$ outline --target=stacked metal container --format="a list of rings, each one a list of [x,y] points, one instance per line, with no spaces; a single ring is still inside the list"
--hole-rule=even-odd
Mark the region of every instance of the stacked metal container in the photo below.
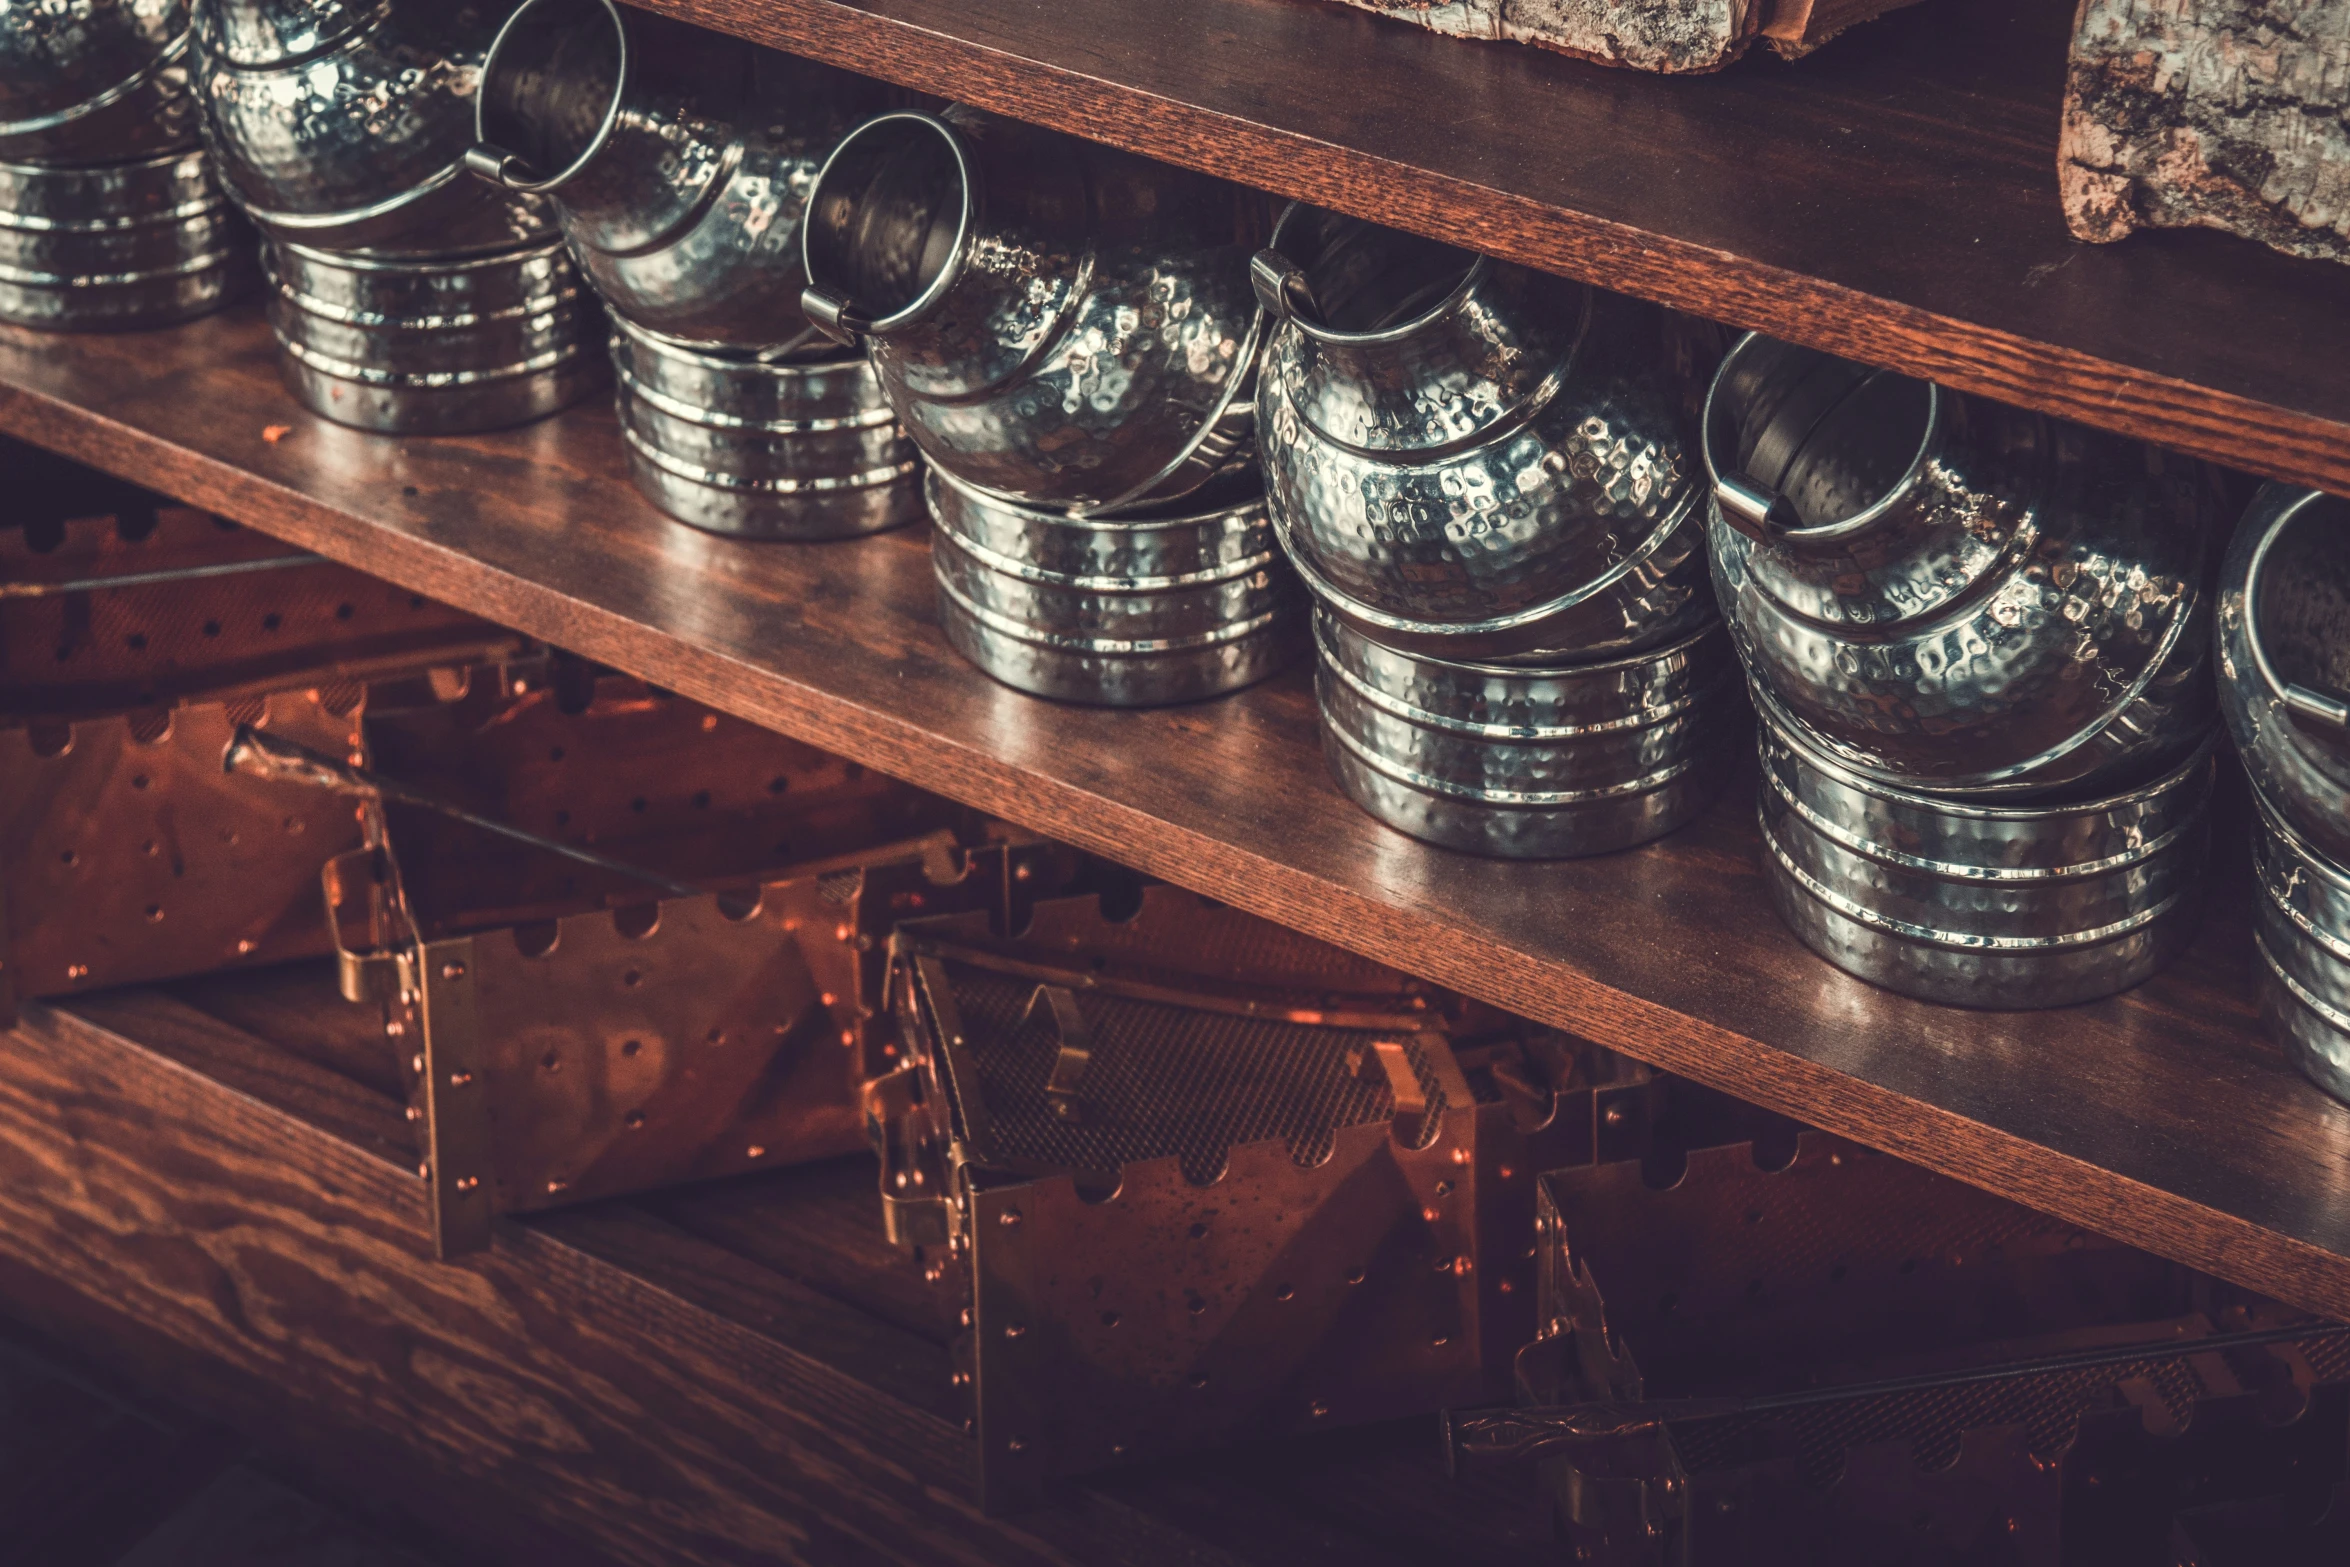
[[[189,77],[190,19],[185,3],[134,5],[75,0],[46,4],[9,0],[0,6],[0,320],[25,326],[70,330],[145,328],[184,322],[218,307],[250,278],[250,262],[240,223],[222,195],[200,143]]]
[[[1233,186],[965,108],[940,113],[891,112],[862,125],[831,155],[811,192],[804,248],[807,316],[841,341],[861,345],[896,416],[931,467],[927,488],[941,619],[952,645],[991,675],[1021,690],[1071,701],[1138,707],[1234,691],[1283,667],[1303,643],[1303,597],[1278,555],[1255,474],[1253,386],[1263,325],[1245,274],[1256,200]]]
[[[2221,705],[2253,785],[2256,918],[2262,1014],[2270,1030],[2304,1073],[2338,1098],[2350,1099],[2350,500],[2272,484],[2255,497],[2223,566],[2217,628]]]
[[[566,254],[545,203],[498,193],[467,175],[463,158],[473,138],[472,99],[490,36],[474,12],[450,0],[400,0],[364,7],[333,0],[197,0],[192,56],[206,139],[227,192],[263,232],[269,316],[283,350],[285,378],[299,400],[323,417],[372,430],[407,433],[475,431],[530,421],[568,405],[603,382],[601,314]]]
[[[824,154],[877,103],[880,88],[860,78],[595,0],[529,0],[506,20],[484,62],[470,165],[476,174],[523,198],[547,200],[578,264],[610,310],[620,428],[637,488],[667,513],[701,529],[753,538],[806,540],[861,535],[905,523],[919,514],[918,465],[866,360],[814,332],[801,312],[800,231],[807,198]]]
[[[2215,768],[2207,568],[2225,502],[2216,470],[2173,453],[1752,335],[1725,358],[1707,403],[1704,436],[1715,582],[1763,721],[1761,810],[1767,873],[1779,911],[1813,950],[1861,977],[1927,1000],[1994,1008],[2053,1006],[2109,994],[2145,979],[2192,934],[2208,839],[2207,809]]]
[[[1329,762],[1346,793],[1390,826],[1449,847],[1509,857],[1562,857],[1610,851],[1649,840],[1688,821],[1720,790],[1743,719],[1734,664],[1706,580],[1703,515],[1692,450],[1704,352],[1656,307],[1314,208],[1293,206],[1250,269],[1261,301],[1276,320],[1259,380],[1260,438],[1273,520],[1289,556],[1316,597],[1320,703]]]

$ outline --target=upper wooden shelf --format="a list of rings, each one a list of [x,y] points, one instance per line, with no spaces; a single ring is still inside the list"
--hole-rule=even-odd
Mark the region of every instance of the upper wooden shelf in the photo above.
[[[2302,1082],[2263,1037],[2252,1008],[2245,835],[2240,821],[2221,833],[2223,873],[2199,945],[2170,972],[2122,999],[2040,1015],[1971,1013],[1910,1002],[1849,979],[1810,956],[1773,918],[1757,866],[1750,767],[1704,820],[1659,844],[1617,856],[1547,865],[1480,860],[1425,846],[1376,824],[1339,795],[1324,770],[1310,685],[1302,671],[1224,701],[1125,713],[1043,703],[1000,686],[957,658],[939,634],[922,530],[832,546],[751,545],[696,533],[655,514],[628,486],[611,413],[601,404],[497,436],[395,441],[328,425],[300,411],[280,386],[267,328],[250,306],[167,333],[79,338],[0,330],[0,428],[1004,817],[2079,1223],[2325,1313],[2350,1318],[2350,1112]]]
[[[2217,233],[2156,233],[2099,248],[2069,238],[2058,206],[2055,153],[2071,6],[2044,0],[1932,0],[1860,28],[1794,65],[1758,55],[1714,77],[1662,78],[1589,65],[1522,45],[1470,43],[1314,0],[633,0],[647,8],[892,81],[1987,395],[2128,433],[2268,475],[2350,492],[2350,267],[2293,259]]]

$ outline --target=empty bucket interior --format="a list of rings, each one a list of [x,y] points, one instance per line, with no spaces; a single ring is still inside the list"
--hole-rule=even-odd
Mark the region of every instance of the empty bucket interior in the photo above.
[[[1728,365],[1714,394],[1706,436],[1716,472],[1740,474],[1788,500],[1805,528],[1829,528],[1855,519],[1894,495],[1922,455],[1933,431],[1933,393],[1929,384],[1823,353],[1759,338],[1746,344]]]
[[[2280,529],[2263,558],[2258,579],[2252,585],[2250,609],[2258,621],[2263,646],[2280,680],[2335,694],[2350,692],[2350,500],[2323,494],[2302,505]]]
[[[1324,212],[1301,210],[1276,238],[1275,247],[1303,270],[1313,301],[1313,323],[1334,333],[1353,335],[1377,334],[1411,324],[1432,312],[1462,283],[1478,260],[1472,253],[1440,242]]]
[[[510,19],[482,73],[479,110],[483,140],[522,159],[533,184],[563,178],[597,148],[621,89],[626,46],[619,18],[600,0],[536,0]]]
[[[970,201],[964,166],[950,129],[926,117],[908,115],[883,118],[857,131],[835,152],[813,196],[807,230],[808,273],[811,284],[850,302],[874,320],[890,318],[916,305],[947,272],[960,244]]]

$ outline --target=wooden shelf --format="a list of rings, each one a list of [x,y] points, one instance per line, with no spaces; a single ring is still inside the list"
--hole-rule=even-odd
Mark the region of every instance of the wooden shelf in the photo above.
[[[1758,54],[1714,77],[1663,78],[1593,66],[1522,45],[1468,43],[1316,0],[1089,0],[1081,7],[1028,0],[633,0],[637,4],[833,64],[1781,336],[2288,479],[2350,493],[2350,267],[2295,259],[2213,232],[2148,233],[2105,248],[2073,242],[2058,208],[2055,152],[2071,7],[2042,0],[1934,0],[1864,26],[1794,65]]]
[[[268,332],[249,307],[171,332],[119,338],[0,333],[0,427],[1009,819],[2089,1227],[2322,1312],[2350,1317],[2350,1113],[2296,1077],[2262,1035],[2252,1008],[2244,832],[2223,831],[2223,874],[2200,943],[2170,972],[2122,999],[2046,1014],[1977,1014],[1910,1002],[1851,980],[1809,956],[1771,915],[1756,863],[1749,770],[1693,828],[1635,853],[1561,864],[1494,863],[1427,847],[1376,824],[1339,795],[1324,771],[1309,683],[1302,671],[1227,700],[1143,713],[1044,704],[999,686],[957,658],[936,629],[924,535],[918,530],[848,544],[759,547],[705,536],[661,518],[629,489],[610,412],[600,405],[498,436],[407,441],[377,439],[305,416],[279,386]]]
[[[0,1302],[47,1333],[246,1428],[336,1459],[502,1562],[767,1567],[921,1562],[976,1567],[1403,1567],[1434,1561],[1514,1567],[1550,1549],[1546,1503],[1518,1475],[1444,1481],[1431,1419],[1111,1474],[1010,1519],[983,1518],[973,1501],[974,1443],[961,1432],[944,1301],[883,1238],[875,1167],[858,1158],[496,1224],[491,1247],[450,1266],[432,1262],[426,1203],[392,1062],[374,1010],[343,1003],[321,963],[27,1008],[0,1077]]]

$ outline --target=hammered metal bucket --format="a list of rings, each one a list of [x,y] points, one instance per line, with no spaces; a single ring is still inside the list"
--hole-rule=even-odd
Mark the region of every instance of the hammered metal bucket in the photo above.
[[[672,517],[709,531],[753,538],[807,540],[861,536],[911,522],[922,514],[919,456],[898,428],[875,375],[862,355],[816,363],[773,363],[755,355],[700,347],[665,339],[614,315],[611,342],[620,422],[632,477],[640,492]]]
[[[878,83],[601,0],[529,0],[503,24],[483,66],[476,106],[478,143],[467,156],[469,168],[507,189],[550,199],[576,258],[614,313],[669,338],[746,349],[816,347],[815,357],[837,357],[836,345],[816,334],[801,312],[801,220],[807,196],[826,154],[882,101]]]
[[[932,467],[925,488],[934,524],[932,554],[944,630],[957,650],[997,680],[1037,695],[1098,705],[1132,707],[1189,701],[1238,689],[1277,673],[1303,649],[1305,600],[1273,542],[1262,499],[1254,493],[1202,507],[1207,497],[1119,518],[1075,518],[985,494]]]
[[[191,148],[199,136],[197,104],[190,90],[190,18],[185,0],[46,0],[46,4],[15,0],[0,6],[0,160],[57,164],[109,163]]]
[[[0,322],[55,330],[123,330],[173,325],[206,314],[244,290],[255,274],[250,232],[215,184],[204,152],[189,150],[121,164],[56,168],[0,163]]]
[[[2257,791],[2253,851],[2258,892],[2255,913],[2262,1019],[2300,1071],[2333,1096],[2350,1102],[2350,871],[2302,835],[2272,801]]]
[[[1710,531],[1717,593],[1753,682],[1849,773],[1892,787],[1985,797],[2111,793],[2166,770],[2204,739],[2213,714],[2207,570],[2227,509],[2217,470],[2198,460],[1751,334],[1724,359],[1707,403],[1703,457],[1714,493]]]
[[[2260,491],[2240,527],[2223,568],[2218,617],[2221,704],[2243,761],[2257,788],[2300,838],[2338,864],[2350,864],[2350,501],[2312,491],[2271,484]]]
[[[1253,464],[1253,383],[1262,323],[1245,272],[1260,200],[1230,184],[960,106],[936,115],[892,112],[865,123],[832,152],[810,194],[803,228],[807,318],[842,341],[867,347],[902,423],[933,465],[968,483],[1042,507],[1100,515],[1173,501]]]
[[[2111,995],[2143,981],[2177,953],[2195,931],[2209,843],[2208,805],[2216,770],[2212,733],[2184,761],[2148,784],[2102,798],[2064,804],[1996,804],[1934,797],[1864,781],[1765,712],[1761,728],[1763,861],[1774,904],[1794,933],[1823,958],[1864,980],[1924,1000],[2000,1011],[2055,1007]]]
[[[1707,365],[1689,366],[1667,315],[1652,305],[1300,204],[1289,209],[1251,268],[1262,300],[1276,316],[1259,382],[1259,438],[1268,492],[1285,549],[1320,599],[1377,641],[1450,659],[1516,656],[1564,665],[1677,642],[1716,618],[1705,566],[1703,505],[1695,479],[1694,389]]]
[[[458,0],[196,0],[194,22],[195,91],[202,105],[204,134],[224,188],[258,227],[278,241],[330,249],[446,255],[553,237],[556,229],[544,203],[497,190],[468,174],[463,159],[474,138],[474,93],[492,32],[484,15]]]
[[[1454,662],[1383,646],[1325,608],[1317,610],[1318,688],[1327,760],[1343,791],[1371,815],[1404,833],[1451,848],[1506,858],[1562,858],[1607,853],[1646,842],[1684,825],[1720,795],[1747,727],[1735,657],[1718,622],[1665,648],[1585,665],[1545,668]]]
[[[269,318],[279,340],[287,384],[306,407],[335,422],[386,433],[449,433],[488,430],[529,422],[568,406],[604,384],[610,374],[602,312],[557,241],[500,252],[443,259],[339,254],[281,242],[264,245]]]

